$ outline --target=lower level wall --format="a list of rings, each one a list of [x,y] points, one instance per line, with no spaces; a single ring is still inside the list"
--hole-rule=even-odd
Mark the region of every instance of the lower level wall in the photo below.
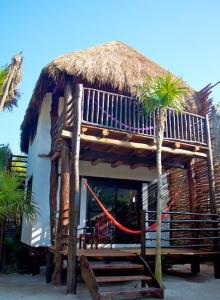
[[[21,241],[26,244],[33,247],[46,246],[50,246],[50,230],[49,207],[50,164],[50,160],[45,158],[38,158],[36,163],[33,167],[33,190],[34,200],[40,209],[40,214],[38,215],[36,220],[33,224],[27,223],[25,219],[23,220]],[[149,182],[156,178],[156,170],[151,168],[151,169],[140,167],[133,170],[128,166],[119,166],[116,168],[112,168],[109,164],[101,163],[93,167],[90,162],[80,161],[80,176],[88,176],[119,179],[125,179]],[[80,223],[79,228],[84,227],[86,220],[86,215],[87,191],[84,184],[81,184],[80,207]],[[57,196],[57,204],[59,204],[59,189],[58,187]]]

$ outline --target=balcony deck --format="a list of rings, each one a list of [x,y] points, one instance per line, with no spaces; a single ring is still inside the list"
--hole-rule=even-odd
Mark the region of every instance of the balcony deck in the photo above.
[[[140,151],[151,154],[156,151],[155,139],[156,133],[156,117],[155,113],[151,113],[147,114],[144,110],[143,104],[138,99],[94,89],[84,88],[82,100],[81,141],[81,148],[84,152],[92,151],[101,152],[109,152],[109,147],[114,147],[118,148],[123,147],[128,149],[133,147],[136,152]],[[183,154],[194,156],[206,157],[207,148],[206,127],[206,117],[186,112],[178,112],[168,108],[164,134],[163,151],[168,154],[179,155]],[[58,120],[53,129],[54,140],[56,141],[63,137],[70,138],[74,122],[74,107],[73,100],[66,104],[65,109]],[[135,159],[135,162],[141,163],[140,159]],[[181,153],[178,148],[183,149]]]

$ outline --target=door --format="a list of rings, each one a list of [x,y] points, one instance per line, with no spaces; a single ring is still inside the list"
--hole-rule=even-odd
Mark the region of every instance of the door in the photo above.
[[[141,198],[141,191],[142,183],[137,181],[108,179],[96,178],[91,178],[87,178],[88,182],[101,201],[118,222],[127,227],[133,229],[140,229],[140,220]],[[114,227],[113,238],[114,243],[140,243],[140,236],[126,233],[122,231],[116,227]],[[103,212],[92,195],[88,193],[88,206],[87,214],[88,226],[92,226],[93,223],[96,216]]]

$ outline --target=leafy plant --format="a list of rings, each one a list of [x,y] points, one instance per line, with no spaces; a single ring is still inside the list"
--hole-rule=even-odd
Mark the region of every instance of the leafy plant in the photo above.
[[[34,201],[31,201],[31,194],[24,190],[23,184],[23,180],[15,174],[4,171],[0,175],[0,219],[12,219],[19,220],[24,215],[28,221],[33,221],[38,213],[38,209]]]
[[[3,170],[5,170],[8,162],[9,156],[11,155],[11,151],[9,147],[9,145],[0,144],[0,171]]]
[[[140,94],[140,98],[143,103],[146,113],[156,112],[156,143],[157,149],[156,154],[157,160],[157,214],[156,221],[157,225],[156,236],[156,253],[155,272],[155,276],[161,286],[163,285],[162,274],[161,249],[161,204],[163,199],[162,176],[162,163],[161,159],[162,149],[162,145],[164,134],[165,122],[168,108],[172,108],[180,112],[184,109],[184,105],[185,99],[188,93],[188,88],[182,85],[182,81],[181,78],[175,78],[169,73],[163,76],[159,76],[155,78],[147,76],[145,83],[141,86],[138,87]]]
[[[3,67],[0,68],[0,111],[1,111],[7,108],[8,110],[12,110],[14,106],[17,106],[17,101],[20,96],[20,94],[17,88],[18,85],[22,78],[22,64],[23,58],[21,54],[21,53],[14,55],[9,66]]]
[[[6,80],[8,73],[8,68],[7,66],[5,67],[0,67],[0,98],[3,94],[3,86]]]

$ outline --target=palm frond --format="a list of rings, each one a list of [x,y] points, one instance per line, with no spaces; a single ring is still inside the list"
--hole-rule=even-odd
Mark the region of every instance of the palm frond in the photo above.
[[[189,91],[187,87],[181,85],[183,79],[179,78],[174,78],[169,72],[165,75],[154,78],[147,76],[146,81],[143,85],[139,87],[140,98],[144,105],[146,112],[151,112],[157,109],[163,109],[172,108],[178,111],[182,111],[184,108],[185,98]]]
[[[7,75],[2,84],[2,90],[0,94],[0,111],[6,108],[10,110],[12,110],[13,107],[17,105],[17,101],[20,95],[19,90],[18,92],[17,87],[22,78],[22,64],[23,58],[21,54],[22,53],[15,55],[12,59],[11,63],[7,68]]]
[[[3,92],[3,86],[7,77],[8,74],[8,70],[7,66],[5,67],[0,67],[0,97],[2,96]]]
[[[38,213],[39,213],[38,208],[35,202],[31,199],[33,195],[28,192],[24,190],[23,183],[21,178],[15,174],[6,172],[1,172],[0,177],[0,217],[13,218],[18,220],[24,215],[28,221],[33,221]]]

